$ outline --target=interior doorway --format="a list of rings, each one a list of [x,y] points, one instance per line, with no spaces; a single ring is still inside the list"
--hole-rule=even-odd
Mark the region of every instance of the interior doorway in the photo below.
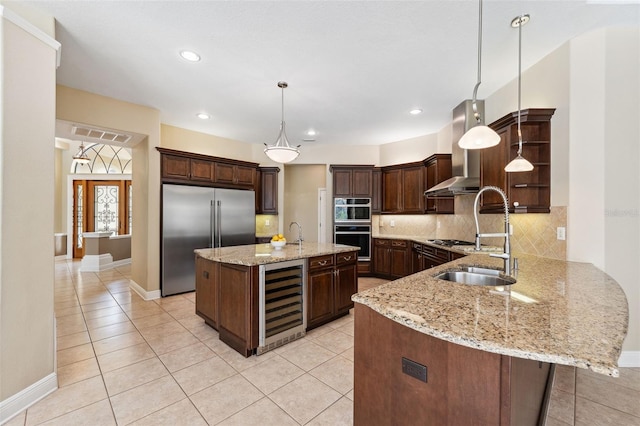
[[[131,192],[132,184],[130,179],[114,180],[94,180],[82,179],[73,181],[73,240],[73,258],[80,258],[84,257],[84,244],[82,236],[83,232],[111,232],[115,235],[123,235],[130,234],[132,226]]]

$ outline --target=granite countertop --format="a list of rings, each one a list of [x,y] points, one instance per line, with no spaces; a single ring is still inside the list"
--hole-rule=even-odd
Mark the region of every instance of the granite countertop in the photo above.
[[[251,266],[273,263],[306,258],[323,255],[355,251],[359,250],[359,247],[336,244],[327,244],[303,242],[300,248],[297,243],[289,243],[280,249],[275,249],[270,243],[250,245],[236,246],[217,248],[199,249],[195,250],[196,254],[203,258],[213,261],[224,263]]]
[[[588,369],[598,373],[619,377],[617,363],[628,327],[628,304],[624,292],[612,278],[591,264],[556,260],[520,254],[517,283],[511,286],[511,296],[496,294],[493,287],[458,284],[433,278],[438,273],[468,265],[502,269],[502,260],[479,254],[475,254],[353,295],[352,300],[369,307],[387,318],[428,335],[461,345],[495,353]]]

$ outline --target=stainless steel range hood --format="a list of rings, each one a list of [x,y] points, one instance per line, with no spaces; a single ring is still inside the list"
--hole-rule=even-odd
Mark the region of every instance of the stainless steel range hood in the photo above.
[[[453,111],[452,136],[452,171],[453,177],[425,191],[425,195],[429,197],[441,197],[462,194],[470,194],[477,193],[479,189],[480,163],[480,154],[479,150],[466,150],[459,147],[457,143],[467,130],[476,125],[476,120],[473,112],[471,100],[466,100],[456,107]],[[484,100],[477,100],[476,105],[481,117],[484,116]]]

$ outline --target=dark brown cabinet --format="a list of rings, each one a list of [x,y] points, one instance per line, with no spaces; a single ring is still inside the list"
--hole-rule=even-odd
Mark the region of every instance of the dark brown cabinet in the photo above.
[[[424,176],[425,181],[424,188],[426,190],[452,177],[452,167],[451,154],[435,154],[424,160],[425,169]],[[451,197],[425,198],[425,213],[430,214],[454,214],[454,199],[452,195]]]
[[[219,305],[226,308],[219,309],[218,318],[219,339],[246,357],[250,356],[258,345],[259,325],[258,321],[259,303],[259,268],[239,265],[220,263],[218,276]]]
[[[206,186],[255,190],[257,185],[257,172],[258,164],[180,151],[163,148],[156,148],[161,154],[161,177],[164,183],[180,183]]]
[[[432,268],[451,261],[465,256],[465,255],[444,249],[424,244],[413,242],[411,245],[411,269],[413,273]]]
[[[374,238],[374,271],[375,275],[391,278],[401,278],[411,273],[411,261],[408,241],[404,240]]]
[[[353,306],[351,296],[357,292],[357,252],[349,252],[332,255],[317,256],[309,259],[309,263],[307,299],[307,330],[311,329],[335,319],[348,313]]]
[[[367,198],[372,198],[372,174],[373,166],[366,165],[362,166],[355,165],[351,166],[332,165],[330,169],[333,175],[333,197],[340,197]]]
[[[162,157],[162,175],[164,178],[177,180],[192,181],[213,182],[214,167],[214,163],[185,157],[170,155],[166,155]]]
[[[481,162],[480,181],[481,187],[490,185],[499,187],[505,190],[508,198],[510,213],[550,213],[551,178],[550,174],[551,144],[551,136],[550,121],[556,109],[524,109],[521,114],[521,126],[523,145],[523,157],[530,161],[535,167],[532,171],[526,172],[506,173],[504,167],[517,156],[518,144],[517,123],[518,111],[511,113],[488,125],[500,135],[501,141],[497,146],[482,150],[480,156]],[[480,213],[503,213],[503,205],[501,197],[496,193],[492,191],[481,194]]]
[[[382,213],[405,214],[424,214],[424,166],[421,161],[420,163],[412,163],[382,168]]]
[[[258,184],[256,190],[256,213],[261,214],[278,214],[278,174],[280,170],[278,167],[262,167],[258,169],[257,180]]]
[[[219,273],[219,264],[204,259],[196,255],[196,314],[203,318],[207,324],[217,330],[218,328],[218,291],[216,274]]]
[[[361,425],[377,424],[412,425],[536,425],[545,409],[547,387],[553,381],[548,377],[552,373],[551,364],[492,353],[438,339],[394,321],[361,304],[355,306],[354,375],[354,424]],[[424,380],[413,377],[403,366],[403,362],[409,361],[427,367]]]
[[[233,164],[220,163],[216,163],[214,178],[214,182],[224,184],[240,185],[253,187],[255,185],[256,177],[256,169],[257,168]]]
[[[380,168],[374,168],[372,172],[372,186],[371,209],[373,214],[379,214],[382,210],[382,172]]]

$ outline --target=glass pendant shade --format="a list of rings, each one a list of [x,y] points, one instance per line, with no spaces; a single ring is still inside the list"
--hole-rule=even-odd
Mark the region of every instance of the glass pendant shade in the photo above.
[[[286,136],[286,131],[284,117],[284,89],[289,85],[285,82],[281,81],[277,84],[282,90],[282,117],[280,131],[277,138],[276,143],[270,146],[265,144],[264,152],[272,161],[280,163],[287,163],[296,159],[299,155],[299,147],[291,147]]]
[[[534,166],[527,160],[519,154],[518,154],[516,158],[511,161],[505,168],[505,172],[524,172],[533,170]]]
[[[276,142],[274,145],[268,146],[264,149],[265,154],[272,160],[279,163],[287,163],[296,159],[299,155],[299,149],[296,147],[291,147],[288,142],[285,131],[285,123],[284,120],[281,124],[281,128]]]
[[[467,131],[458,142],[459,146],[464,149],[482,149],[492,147],[498,145],[500,141],[500,136],[492,129],[482,124],[478,124]]]
[[[91,162],[90,158],[87,156],[83,143],[81,143],[79,149],[79,151],[73,156],[73,160],[77,163],[82,164],[87,164]]]

